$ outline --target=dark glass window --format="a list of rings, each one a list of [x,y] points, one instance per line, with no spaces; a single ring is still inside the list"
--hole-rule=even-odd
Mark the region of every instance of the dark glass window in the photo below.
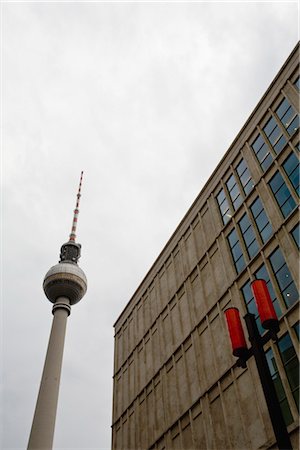
[[[262,326],[260,321],[256,304],[251,288],[250,279],[242,288],[242,292],[246,305],[248,312],[254,314],[256,319],[257,325],[260,333],[262,334],[267,330],[264,330]],[[266,281],[269,293],[271,298],[278,318],[280,318],[282,314],[281,308],[280,308],[278,300],[276,296],[272,285],[265,265],[263,265],[254,273],[255,279],[263,279]]]
[[[279,154],[284,147],[286,143],[286,140],[283,134],[276,121],[273,117],[271,117],[263,129],[269,141],[276,153],[277,154]]]
[[[288,308],[298,300],[299,296],[298,292],[290,272],[281,251],[278,247],[271,255],[269,259],[281,293],[285,303]]]
[[[258,245],[252,225],[247,214],[244,214],[240,221],[238,222],[243,238],[250,259],[256,255],[259,249]]]
[[[297,89],[300,90],[299,82],[300,78],[299,77],[295,80],[294,84]]]
[[[273,160],[273,158],[271,154],[268,146],[265,142],[262,136],[259,134],[257,138],[255,140],[252,145],[252,147],[263,170],[264,171],[270,166]]]
[[[299,330],[300,322],[296,323],[293,327],[293,329],[294,329],[298,339],[299,341]]]
[[[299,237],[300,239],[299,233],[300,235],[299,226],[299,222],[293,229],[291,232],[292,235],[298,247],[299,248],[300,248]]]
[[[285,98],[280,104],[276,111],[276,113],[284,127],[286,128],[289,134],[289,135],[293,135],[295,132],[299,127],[299,117],[287,99]]]
[[[281,408],[284,419],[287,426],[293,422],[293,418],[290,409],[287,399],[285,391],[279,374],[278,369],[272,349],[271,348],[266,352],[266,356],[269,368],[272,378],[276,392]]]
[[[235,210],[241,205],[242,201],[242,199],[239,188],[236,182],[234,175],[231,175],[227,182],[226,183],[232,202],[234,210]]]
[[[263,243],[264,243],[269,239],[273,232],[272,227],[265,212],[261,201],[259,197],[251,204],[250,208]]]
[[[218,203],[220,212],[222,217],[223,223],[225,224],[229,221],[231,217],[231,213],[228,201],[225,194],[224,189],[220,189],[222,190],[220,191],[216,198]]]
[[[290,192],[280,173],[277,171],[270,181],[269,184],[279,206],[284,217],[287,217],[290,213],[296,206],[296,203],[292,197]]]
[[[297,356],[294,348],[289,334],[287,332],[283,337],[279,339],[278,344],[279,351],[290,386],[294,399],[299,411],[299,365]]]
[[[254,185],[253,181],[246,163],[244,159],[243,158],[236,168],[239,178],[244,190],[246,196],[252,189],[253,189]]]
[[[227,237],[231,251],[234,262],[237,272],[237,273],[241,272],[244,268],[245,266],[245,262],[243,254],[237,234],[236,230],[233,230]]]
[[[283,163],[283,167],[291,182],[299,197],[300,192],[299,189],[299,160],[296,155],[295,153],[291,153],[288,157]]]

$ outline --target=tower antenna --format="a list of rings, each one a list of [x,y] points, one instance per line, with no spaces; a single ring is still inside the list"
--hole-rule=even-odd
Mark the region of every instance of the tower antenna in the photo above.
[[[81,173],[78,191],[77,196],[76,206],[74,212],[73,220],[72,225],[71,232],[69,236],[69,241],[71,241],[75,242],[76,236],[76,231],[78,218],[79,210],[79,206],[81,194],[81,190],[83,174],[83,171],[81,171]]]

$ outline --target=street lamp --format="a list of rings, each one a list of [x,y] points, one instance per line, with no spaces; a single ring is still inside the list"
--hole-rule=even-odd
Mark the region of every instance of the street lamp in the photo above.
[[[233,306],[225,310],[225,314],[232,347],[233,355],[238,357],[237,366],[245,368],[247,360],[252,356],[254,356],[256,363],[269,414],[273,428],[279,450],[292,450],[291,444],[273,382],[269,369],[263,347],[270,339],[277,341],[277,334],[279,330],[279,323],[265,280],[259,279],[251,282],[251,287],[256,303],[263,329],[269,330],[262,336],[260,336],[254,314],[248,313],[244,316],[251,346],[252,347],[248,348],[246,342],[238,309]]]

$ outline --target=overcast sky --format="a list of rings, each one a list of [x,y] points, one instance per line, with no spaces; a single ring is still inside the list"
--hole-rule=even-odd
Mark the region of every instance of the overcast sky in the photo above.
[[[2,449],[24,449],[27,444],[52,320],[51,307],[42,290],[43,278],[48,269],[58,261],[60,246],[68,239],[80,173],[84,171],[77,240],[82,244],[81,266],[88,278],[88,292],[81,302],[73,307],[68,322],[55,439],[55,449],[110,449],[111,430],[113,351],[113,324],[174,230],[297,42],[298,2],[209,2],[2,2],[1,6],[2,28],[1,52],[2,110],[2,259],[3,293],[2,297],[3,427]]]

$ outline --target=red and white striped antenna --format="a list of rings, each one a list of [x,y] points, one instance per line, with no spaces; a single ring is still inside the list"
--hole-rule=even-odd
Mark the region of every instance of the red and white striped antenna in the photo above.
[[[76,236],[76,231],[78,218],[79,210],[79,205],[81,194],[81,189],[83,174],[83,170],[81,173],[78,191],[77,196],[76,207],[75,207],[73,219],[71,232],[69,237],[69,241],[71,241],[75,242]]]

